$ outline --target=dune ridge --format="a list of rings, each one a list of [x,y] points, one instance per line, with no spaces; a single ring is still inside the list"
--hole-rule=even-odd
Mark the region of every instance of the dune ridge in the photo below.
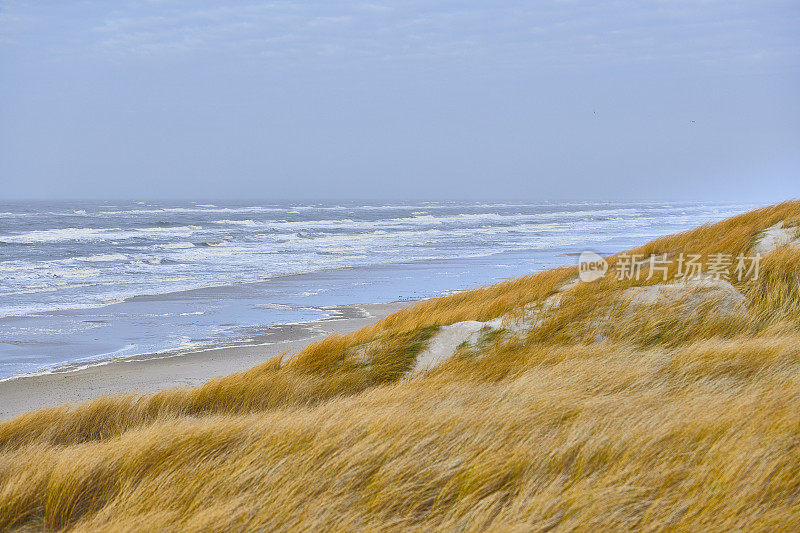
[[[727,279],[726,291],[697,291],[665,297],[662,276],[647,276],[653,264],[642,265],[643,275],[624,280],[609,274],[593,283],[575,283],[577,267],[549,270],[503,283],[421,302],[352,333],[328,337],[300,351],[198,387],[172,389],[145,396],[108,396],[76,407],[47,409],[25,414],[0,425],[0,529],[94,531],[305,530],[315,528],[386,530],[479,530],[731,529],[800,530],[800,246],[770,230],[796,228],[800,223],[800,201],[790,201],[653,241],[638,249],[607,258],[610,273],[631,256],[725,255],[733,257],[763,253],[755,279]],[[425,367],[425,372],[411,372],[447,327],[464,322],[490,323]],[[663,274],[671,279],[678,274],[674,263]],[[732,289],[741,305],[729,306]]]

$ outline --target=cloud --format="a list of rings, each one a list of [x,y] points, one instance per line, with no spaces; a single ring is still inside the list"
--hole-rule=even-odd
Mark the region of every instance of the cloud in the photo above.
[[[202,2],[183,0],[148,0],[116,3],[110,10],[104,2],[65,3],[46,9],[7,0],[0,4],[0,34],[6,39],[39,38],[77,53],[98,53],[117,58],[128,56],[165,57],[224,52],[238,57],[271,57],[302,61],[324,56],[328,59],[380,58],[384,61],[411,60],[446,61],[461,58],[521,66],[590,64],[600,61],[616,64],[685,60],[709,63],[782,62],[798,55],[798,39],[789,29],[800,25],[800,10],[785,1],[763,4],[755,0],[665,1],[647,4],[629,0],[601,3],[573,0],[491,2],[471,0],[412,1],[401,3],[350,1],[292,1],[256,2],[245,0]],[[29,26],[23,32],[23,17],[38,23],[39,32]]]

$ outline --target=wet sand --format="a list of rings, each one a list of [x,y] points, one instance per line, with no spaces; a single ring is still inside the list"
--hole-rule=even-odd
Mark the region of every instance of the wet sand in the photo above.
[[[359,329],[414,303],[413,301],[331,307],[326,308],[335,313],[333,317],[301,324],[277,325],[255,330],[245,341],[228,345],[207,347],[191,351],[183,350],[93,362],[92,366],[64,367],[53,373],[19,378],[0,382],[0,419],[6,419],[27,411],[69,403],[76,404],[108,394],[127,393],[152,393],[167,388],[198,385],[217,377],[245,370],[288,351],[293,354],[311,343],[333,334],[341,334]]]

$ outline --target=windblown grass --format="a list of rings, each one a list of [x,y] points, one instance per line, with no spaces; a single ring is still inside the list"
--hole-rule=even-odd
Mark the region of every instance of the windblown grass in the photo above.
[[[195,388],[167,390],[151,396],[108,396],[80,406],[36,411],[0,424],[0,528],[122,531],[296,529],[554,529],[799,530],[800,522],[800,251],[785,247],[765,256],[759,280],[733,284],[746,297],[747,309],[729,312],[712,300],[688,310],[681,300],[638,306],[619,296],[626,287],[656,283],[654,279],[619,281],[612,277],[562,290],[577,275],[574,268],[557,269],[484,288],[426,301],[352,334],[328,338],[298,353]],[[779,222],[800,220],[800,202],[789,202],[652,242],[632,254],[749,253],[760,231]],[[485,333],[477,347],[460,349],[457,356],[424,375],[402,380],[437,327],[461,321],[523,316],[535,316],[539,326],[520,336]]]

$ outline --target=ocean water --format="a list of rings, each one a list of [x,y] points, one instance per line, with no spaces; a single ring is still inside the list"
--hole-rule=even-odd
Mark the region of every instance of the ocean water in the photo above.
[[[328,306],[426,297],[481,285],[576,261],[574,255],[585,249],[610,254],[659,237],[744,212],[755,206],[742,204],[646,203],[466,203],[460,202],[380,203],[105,202],[30,202],[0,203],[0,378],[53,370],[70,363],[169,350],[193,348],[207,343],[230,342],[246,338],[256,326],[312,320],[332,314]]]

